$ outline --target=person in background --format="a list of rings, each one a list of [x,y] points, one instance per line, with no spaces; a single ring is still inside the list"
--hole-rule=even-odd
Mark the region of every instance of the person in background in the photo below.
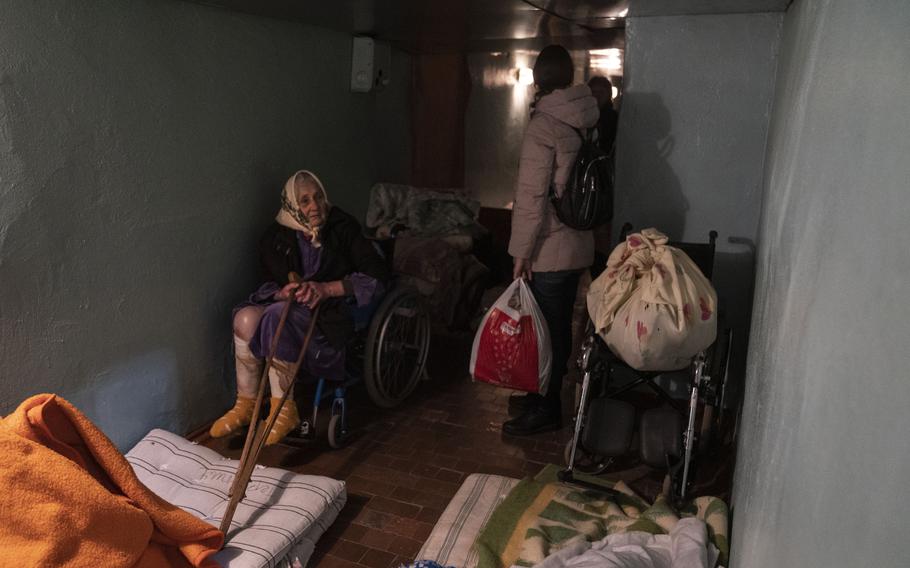
[[[582,142],[577,131],[594,127],[599,117],[597,103],[587,85],[573,86],[574,66],[569,52],[560,45],[550,45],[540,52],[533,69],[536,93],[531,109],[531,117],[523,138],[516,191],[513,208],[509,253],[513,258],[513,277],[527,279],[547,323],[552,343],[552,365],[549,387],[545,396],[534,394],[514,398],[514,404],[523,411],[519,416],[504,423],[503,432],[512,435],[526,435],[559,428],[561,424],[561,388],[572,346],[572,315],[580,274],[593,263],[594,239],[591,231],[578,231],[563,224],[557,217],[549,196],[551,185],[558,194],[564,189]]]
[[[276,412],[281,397],[292,381],[291,371],[301,349],[316,307],[321,305],[316,328],[301,367],[309,377],[338,381],[344,380],[345,348],[354,331],[350,305],[366,306],[383,294],[390,275],[386,263],[362,233],[360,225],[351,215],[331,205],[321,182],[312,172],[300,170],[287,181],[281,194],[281,208],[274,222],[260,241],[260,258],[263,270],[262,283],[249,299],[234,310],[233,322],[237,386],[238,393],[234,406],[211,426],[210,435],[215,438],[227,436],[248,425],[252,418],[264,358],[267,357],[287,300],[292,302],[268,376],[271,395],[270,415]],[[289,394],[267,439],[266,445],[276,444],[301,423],[294,397]],[[300,282],[293,281],[292,275],[299,276]]]
[[[604,152],[611,155],[614,146],[618,122],[618,114],[613,106],[612,92],[613,86],[608,78],[601,76],[595,76],[588,80],[588,85],[597,102],[600,115],[597,123],[598,137],[598,144]]]
[[[597,125],[598,137],[598,144],[603,151],[608,154],[610,161],[614,160],[615,141],[618,122],[618,114],[613,106],[613,86],[608,78],[601,76],[594,76],[589,79],[588,84],[597,102],[600,114]],[[606,267],[607,260],[612,247],[611,236],[612,227],[611,222],[594,229],[595,247],[594,261],[591,270],[592,280],[600,275]]]

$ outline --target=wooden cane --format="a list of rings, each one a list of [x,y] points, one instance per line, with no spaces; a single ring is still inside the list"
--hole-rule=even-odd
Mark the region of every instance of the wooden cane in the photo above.
[[[313,333],[321,305],[317,305],[313,313],[311,322],[306,336],[304,342],[297,359],[290,371],[291,380],[288,386],[286,387],[277,407],[274,411],[270,411],[270,416],[265,428],[264,432],[270,432],[276,421],[283,406],[294,386],[300,366],[304,358]],[[263,436],[258,447],[256,447],[256,456],[261,452],[266,436]]]
[[[292,304],[294,300],[294,295],[290,294],[287,299],[278,323],[261,375],[251,421],[249,425],[240,460],[241,464],[245,463],[253,443],[255,431],[265,394],[265,390],[268,380],[268,373],[272,365],[279,341],[284,328]],[[237,488],[237,478],[236,475],[228,494],[232,498]],[[299,276],[292,271],[289,275],[289,282],[299,282]]]
[[[277,420],[278,415],[294,385],[297,373],[307,350],[316,326],[320,306],[317,306],[312,315],[311,321],[301,349],[297,359],[291,370],[291,382],[285,390],[277,409],[271,412],[268,421],[258,421],[258,415],[254,415],[256,427],[251,439],[250,452],[240,460],[229,497],[230,498],[221,523],[220,529],[226,536],[237,507],[244,496],[257,462],[269,433]]]
[[[259,425],[265,424],[264,428],[257,429],[257,435],[252,446],[252,458],[240,467],[245,467],[249,469],[250,475],[254,468],[268,435],[273,427],[281,410],[296,382],[296,378],[305,355],[313,333],[315,328],[320,306],[316,306],[308,331],[297,359],[291,368],[289,372],[291,379],[280,400],[277,407],[274,411],[270,411],[268,421],[262,421]]]

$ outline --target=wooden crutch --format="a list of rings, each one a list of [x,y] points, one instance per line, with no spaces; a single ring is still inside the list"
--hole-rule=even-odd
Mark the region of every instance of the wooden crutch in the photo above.
[[[313,312],[310,324],[298,357],[290,372],[291,380],[279,402],[278,408],[271,412],[269,421],[258,421],[258,415],[254,415],[256,427],[251,439],[249,451],[241,458],[229,496],[230,500],[224,514],[220,529],[226,535],[237,507],[244,496],[251,477],[268,435],[274,425],[283,406],[296,381],[296,377],[307,350],[316,326],[320,305]]]
[[[291,306],[295,300],[293,292],[287,298],[274,335],[269,350],[261,375],[251,421],[248,429],[240,459],[240,464],[244,464],[247,459],[256,431],[268,381],[268,374],[273,362],[281,334],[282,334]],[[236,473],[227,497],[232,498],[236,492],[238,478]],[[294,272],[289,272],[289,282],[298,282],[301,278]],[[222,532],[224,532],[224,524],[222,524]]]

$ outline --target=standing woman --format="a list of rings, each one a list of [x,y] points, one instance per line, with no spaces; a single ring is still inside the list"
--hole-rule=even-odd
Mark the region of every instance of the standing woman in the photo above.
[[[531,118],[524,135],[513,212],[509,253],[513,258],[513,276],[526,278],[548,325],[552,346],[552,367],[548,391],[545,396],[530,394],[517,400],[523,411],[521,415],[504,423],[503,432],[513,435],[526,435],[561,427],[561,387],[571,353],[573,308],[580,274],[592,264],[594,255],[594,239],[591,231],[578,231],[563,224],[557,217],[549,196],[551,185],[559,195],[564,190],[582,141],[580,133],[596,125],[599,117],[597,102],[586,85],[572,86],[574,67],[570,54],[561,45],[551,45],[541,51],[534,65],[533,74],[537,91],[531,107]]]

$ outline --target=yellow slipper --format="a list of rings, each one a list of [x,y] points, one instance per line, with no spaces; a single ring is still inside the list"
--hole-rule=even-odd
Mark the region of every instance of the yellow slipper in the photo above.
[[[277,418],[266,440],[266,445],[273,445],[279,442],[300,424],[300,419],[296,403],[289,398],[285,401]],[[269,418],[270,421],[281,400],[280,398],[272,397]]]
[[[234,406],[223,416],[214,422],[210,429],[210,435],[214,438],[219,438],[224,437],[237,431],[250,424],[255,406],[255,399],[238,396]]]

